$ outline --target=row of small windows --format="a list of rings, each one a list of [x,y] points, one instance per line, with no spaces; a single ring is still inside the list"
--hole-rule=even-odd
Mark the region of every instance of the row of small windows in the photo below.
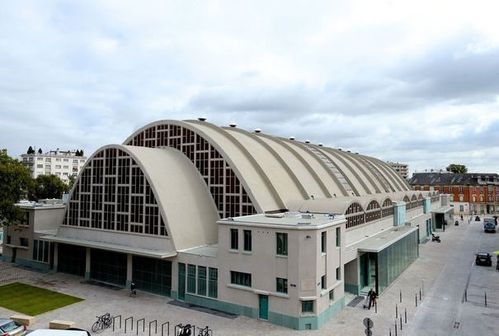
[[[50,243],[46,241],[34,240],[33,241],[33,260],[42,262],[47,263],[49,262],[49,255]]]
[[[114,148],[108,148],[96,154],[83,171],[72,193],[64,223],[66,225],[85,227],[108,230],[167,236],[167,231],[151,186],[138,165],[128,154],[121,150]]]
[[[234,217],[255,214],[256,211],[249,197],[234,172],[218,151],[203,138],[191,130],[177,125],[162,124],[151,127],[136,135],[132,140],[128,142],[128,145],[150,147],[154,148],[171,147],[178,149],[191,160],[202,176],[209,189],[213,199],[217,207],[220,218]]]
[[[378,202],[373,200],[369,203],[365,212],[363,210],[362,206],[358,203],[352,203],[347,209],[345,213],[347,221],[346,228],[350,228],[369,222],[393,215],[393,202],[389,199],[385,199],[381,208]],[[412,197],[412,202],[407,195],[402,201],[406,202],[406,209],[410,209],[420,207],[422,207],[424,200],[422,194],[419,194],[419,198],[414,195]]]

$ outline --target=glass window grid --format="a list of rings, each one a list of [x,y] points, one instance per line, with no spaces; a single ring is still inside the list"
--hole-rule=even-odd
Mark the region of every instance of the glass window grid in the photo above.
[[[209,268],[209,272],[208,289],[208,296],[213,298],[217,298],[218,296],[218,269],[216,268]]]
[[[238,250],[238,242],[239,230],[237,229],[230,229],[230,249],[234,250]]]
[[[161,215],[151,187],[141,170],[133,159],[125,151],[108,148],[96,154],[84,170],[73,191],[65,217],[64,224],[98,229],[164,236],[168,235],[165,223]]]
[[[206,267],[202,266],[198,266],[197,290],[197,294],[199,295],[206,296],[207,292],[207,271]]]
[[[342,228],[338,227],[336,229],[336,246],[339,247],[341,246],[341,229]]]
[[[239,285],[242,286],[251,287],[252,283],[251,274],[247,273],[232,271],[230,271],[231,279],[231,284]]]
[[[327,251],[327,233],[328,232],[325,231],[321,232],[321,251],[322,253],[326,253]]]
[[[194,164],[202,176],[214,200],[221,218],[235,217],[245,215],[249,215],[257,213],[255,209],[236,175],[216,149],[212,146],[203,138],[194,132],[186,128],[176,125],[168,125],[162,124],[153,126],[136,135],[128,144],[130,145],[152,147],[171,147],[176,148],[183,152]]]
[[[33,241],[33,260],[41,262],[48,263],[49,261],[49,253],[50,243],[46,241],[34,240]]]

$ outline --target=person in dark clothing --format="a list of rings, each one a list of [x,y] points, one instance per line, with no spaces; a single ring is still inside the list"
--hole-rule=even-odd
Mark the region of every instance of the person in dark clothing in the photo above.
[[[373,306],[377,305],[376,304],[377,294],[374,290],[371,290],[370,304],[369,307],[372,305]]]
[[[374,291],[373,289],[370,289],[367,295],[368,297],[368,309],[370,309],[372,304],[372,295]]]
[[[131,282],[130,287],[130,296],[136,296],[136,286],[134,282]]]

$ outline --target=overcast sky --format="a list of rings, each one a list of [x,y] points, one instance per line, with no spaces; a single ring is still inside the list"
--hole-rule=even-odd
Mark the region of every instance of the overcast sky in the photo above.
[[[442,1],[438,0],[346,1],[186,1],[18,1],[0,0],[0,148],[6,148],[12,156],[23,154],[30,145],[46,150],[83,148],[87,155],[106,144],[123,142],[133,131],[149,122],[161,119],[191,119],[203,116],[216,125],[227,125],[233,121],[246,130],[261,128],[263,132],[342,148],[388,160],[409,163],[411,171],[445,167],[450,163],[463,163],[473,172],[499,172],[499,1]]]

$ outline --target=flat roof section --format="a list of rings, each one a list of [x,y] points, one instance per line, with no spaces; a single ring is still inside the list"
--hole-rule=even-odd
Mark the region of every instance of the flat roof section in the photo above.
[[[215,258],[217,255],[218,248],[218,244],[214,244],[214,245],[201,246],[183,250],[178,252],[187,254],[191,254],[193,255],[211,257]]]
[[[443,214],[453,211],[453,207],[447,206],[449,207],[443,207],[430,211],[433,213],[441,213]]]
[[[407,226],[397,226],[381,232],[375,235],[365,239],[358,243],[350,247],[356,249],[360,252],[371,252],[378,253],[384,249],[418,229],[417,227]]]
[[[283,213],[274,213],[260,214],[222,219],[217,222],[218,224],[235,225],[259,226],[298,229],[316,229],[328,226],[339,225],[346,221],[343,215],[324,213],[314,213],[292,212],[285,212]]]
[[[176,256],[178,254],[174,251],[166,251],[152,250],[137,248],[130,246],[121,245],[98,242],[86,240],[77,239],[69,238],[58,236],[43,236],[39,238],[46,240],[59,243],[63,243],[71,245],[76,245],[106,250],[123,253],[128,253],[147,257],[158,258],[162,259]]]

